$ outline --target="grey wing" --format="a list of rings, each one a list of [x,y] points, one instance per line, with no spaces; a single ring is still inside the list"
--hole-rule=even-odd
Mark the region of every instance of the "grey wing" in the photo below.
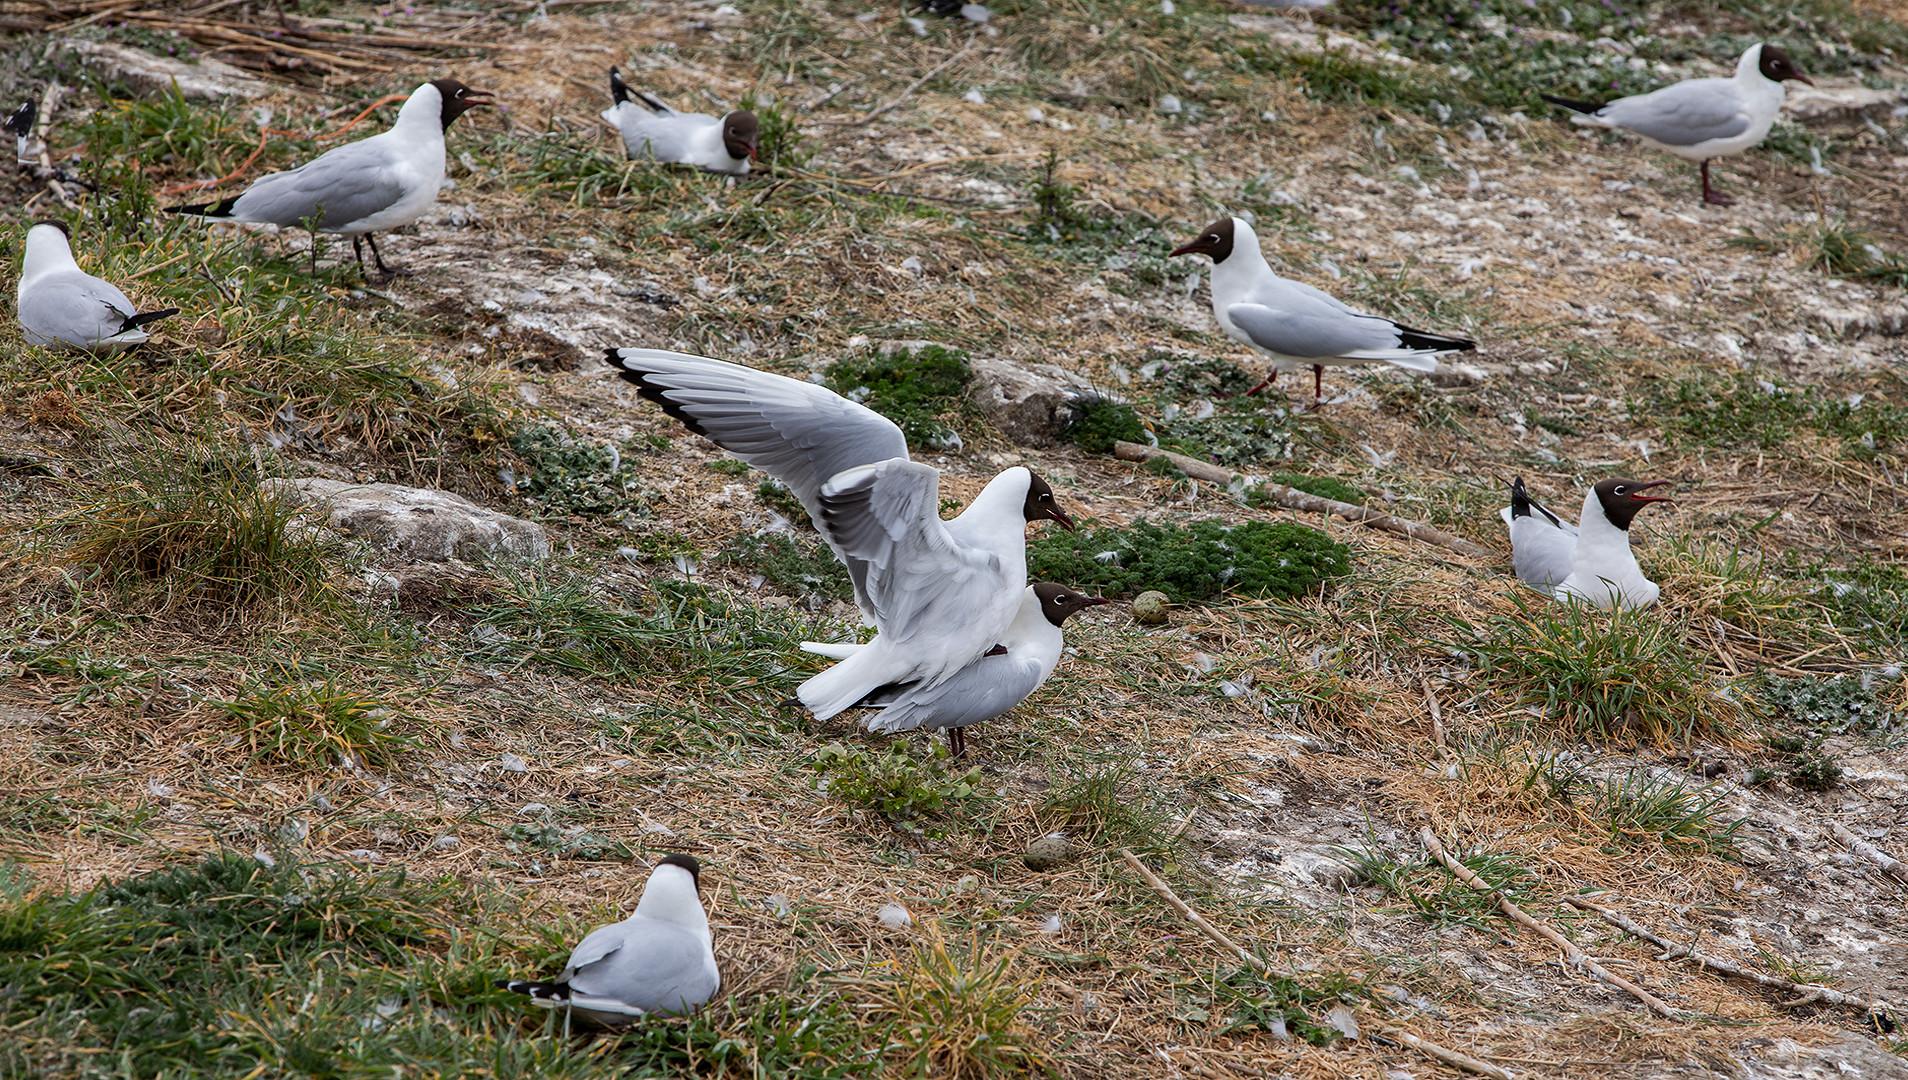
[[[1408,357],[1416,352],[1400,348],[1399,326],[1385,318],[1358,313],[1327,295],[1293,282],[1280,281],[1278,290],[1260,290],[1250,302],[1230,305],[1226,312],[1231,321],[1259,347],[1278,354],[1300,358],[1351,357],[1385,359],[1388,352]]]
[[[976,596],[994,596],[1007,582],[999,556],[957,543],[939,516],[939,472],[930,466],[898,458],[839,472],[822,487],[818,525],[847,563],[868,611],[883,636],[898,643],[922,633],[945,634],[965,628],[974,617]]]
[[[1562,582],[1572,574],[1578,531],[1576,527],[1537,507],[1538,512],[1525,517],[1507,518],[1513,551],[1513,565],[1518,578],[1528,584],[1546,589]]]
[[[625,943],[626,923],[615,923],[595,929],[576,946],[559,981],[571,981],[578,973],[598,964],[622,948]]]
[[[1731,79],[1703,79],[1676,84],[1648,94],[1620,99],[1607,105],[1597,115],[1613,123],[1666,146],[1691,146],[1715,139],[1729,139],[1747,132],[1752,122]]]
[[[984,657],[938,685],[904,684],[873,695],[864,704],[881,710],[866,723],[868,730],[878,732],[943,729],[964,727],[1004,715],[1034,693],[1045,681],[1040,663],[1007,655]]]
[[[244,221],[301,227],[317,216],[319,230],[332,230],[372,216],[399,202],[406,192],[397,161],[378,143],[367,140],[336,148],[298,168],[261,177],[239,196],[232,209],[232,217]]]
[[[99,278],[75,270],[42,278],[20,298],[18,318],[30,333],[90,348],[121,332],[134,311],[132,303],[118,288]]]
[[[708,114],[669,113],[665,115],[651,114],[632,107],[618,111],[618,124],[630,156],[648,157],[661,162],[680,162],[688,155],[691,139],[698,131],[721,122]]]
[[[645,920],[637,922],[621,947],[568,979],[577,1004],[587,1006],[586,998],[600,998],[636,1007],[647,1013],[686,1013],[709,1000],[719,987],[720,978],[702,938],[688,928],[666,923]]]

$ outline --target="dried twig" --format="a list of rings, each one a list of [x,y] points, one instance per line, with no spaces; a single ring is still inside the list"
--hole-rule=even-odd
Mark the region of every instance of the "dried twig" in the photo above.
[[[1282,506],[1303,512],[1331,514],[1477,559],[1492,558],[1492,553],[1482,546],[1422,524],[1365,507],[1323,498],[1280,485],[1261,482],[1256,490]],[[1125,441],[1115,441],[1114,456],[1134,462],[1164,457],[1189,477],[1221,484],[1229,484],[1236,473],[1219,466],[1180,454]]]
[[[1870,859],[1877,863],[1885,874],[1908,883],[1908,867],[1877,846],[1860,839],[1839,822],[1830,822],[1830,829],[1834,836],[1854,853]]]
[[[1146,881],[1156,894],[1184,918],[1212,940],[1234,954],[1241,962],[1263,974],[1271,974],[1271,969],[1261,958],[1246,950],[1189,906],[1183,900],[1128,849],[1122,848],[1120,853],[1125,862]],[[1390,1025],[1369,1023],[1375,1032],[1406,1045],[1455,1068],[1499,1080],[1511,1080],[1512,1074],[1497,1066],[1452,1050]]]
[[[1428,676],[1422,680],[1432,725],[1432,738],[1435,750],[1440,759],[1450,757],[1445,740],[1445,733],[1442,721],[1440,703]]]
[[[1571,896],[1564,899],[1577,908],[1595,913],[1606,921],[1632,935],[1664,950],[1659,960],[1687,959],[1707,970],[1774,989],[1803,995],[1797,999],[1780,1003],[1782,1008],[1791,1008],[1816,1001],[1861,1010],[1870,1015],[1893,1015],[1893,1008],[1885,1002],[1865,1000],[1821,985],[1798,983],[1790,979],[1765,975],[1745,969],[1729,961],[1695,952],[1691,946],[1675,944],[1620,913],[1593,903],[1583,898]]]
[[[898,107],[918,89],[952,64],[966,56],[974,44],[970,41],[907,87],[896,97],[855,119],[843,121],[820,120],[815,123],[833,126],[862,126]]]
[[[1598,978],[1629,993],[1659,1015],[1673,1019],[1677,1014],[1672,1008],[1639,986],[1609,971],[1561,934],[1536,920],[1450,855],[1429,827],[1421,829],[1421,838],[1430,852],[1463,883],[1495,899],[1498,906],[1508,917],[1537,933],[1561,948],[1571,962],[1589,971]]]

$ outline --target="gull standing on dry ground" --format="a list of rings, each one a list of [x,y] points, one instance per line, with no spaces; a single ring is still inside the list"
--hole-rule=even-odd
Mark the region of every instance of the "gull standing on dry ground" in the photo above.
[[[1814,85],[1777,45],[1759,44],[1748,48],[1739,60],[1734,77],[1690,79],[1649,93],[1597,104],[1544,95],[1545,100],[1576,112],[1571,118],[1576,124],[1631,131],[1651,146],[1701,164],[1703,202],[1727,207],[1735,200],[1712,189],[1709,171],[1710,159],[1742,152],[1759,144],[1770,132],[1785,97],[1783,82],[1790,79]]]
[[[720,975],[713,951],[711,929],[699,896],[699,862],[691,856],[671,854],[663,857],[651,871],[635,911],[624,921],[595,929],[577,945],[561,975],[554,981],[498,980],[498,988],[526,995],[539,1007],[562,1008],[602,1027],[621,1027],[649,1014],[686,1015],[707,1002],[720,988]]]
[[[629,157],[697,167],[709,171],[746,176],[758,149],[759,119],[747,110],[734,110],[719,118],[708,114],[676,112],[651,95],[631,91],[623,81],[617,68],[609,69],[613,105],[600,116],[620,132]]]
[[[1274,382],[1280,372],[1310,366],[1315,373],[1315,407],[1322,402],[1322,369],[1385,362],[1426,374],[1436,370],[1436,355],[1475,349],[1474,341],[1415,330],[1383,317],[1361,313],[1316,288],[1279,277],[1266,262],[1251,224],[1238,217],[1226,217],[1213,222],[1195,239],[1171,251],[1171,256],[1202,254],[1212,258],[1211,301],[1214,315],[1226,335],[1274,358],[1273,374],[1247,394],[1256,394]]]
[[[239,195],[219,202],[166,208],[168,212],[200,215],[209,220],[303,228],[350,237],[360,269],[364,270],[361,241],[369,241],[381,281],[410,271],[396,271],[384,264],[372,234],[413,224],[434,205],[445,176],[445,132],[455,119],[471,108],[488,105],[489,92],[473,90],[454,79],[445,78],[422,84],[408,97],[391,129],[365,139],[340,146],[297,168],[260,177]],[[316,240],[314,234],[311,255],[313,272],[316,267]]]
[[[1077,594],[1056,583],[1038,583],[1027,587],[1017,614],[997,646],[938,686],[924,687],[920,682],[883,687],[858,703],[879,713],[865,724],[868,730],[880,733],[915,730],[945,730],[954,759],[965,755],[965,728],[1007,713],[1031,695],[1054,673],[1065,646],[1061,627],[1069,616],[1112,601]],[[868,646],[857,644],[804,642],[800,644],[805,651],[844,660]]]
[[[958,517],[940,519],[940,472],[910,459],[902,431],[885,417],[817,385],[699,356],[657,350],[609,349],[607,359],[649,399],[694,431],[786,484],[849,572],[860,609],[879,634],[864,647],[803,683],[796,696],[819,719],[827,719],[893,684],[916,684],[920,694],[936,690],[1001,644],[1021,607],[1026,581],[1026,524],[1047,518],[1073,529],[1048,484],[1025,467],[1011,467],[995,477]]]
[[[29,229],[17,295],[17,314],[28,342],[38,345],[68,344],[105,356],[148,341],[150,335],[143,327],[178,312],[176,307],[137,314],[132,303],[118,287],[80,270],[71,252],[67,225],[56,221],[38,222]]]
[[[1602,608],[1637,609],[1656,602],[1660,588],[1643,574],[1630,549],[1629,527],[1637,514],[1648,505],[1673,499],[1643,494],[1669,481],[1643,482],[1627,478],[1606,479],[1593,486],[1586,496],[1580,517],[1581,530],[1530,499],[1520,476],[1511,484],[1511,505],[1499,511],[1510,530],[1514,569],[1520,580],[1557,599],[1580,600]]]

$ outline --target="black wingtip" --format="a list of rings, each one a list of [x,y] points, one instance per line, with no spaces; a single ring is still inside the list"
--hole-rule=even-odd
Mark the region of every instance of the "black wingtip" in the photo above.
[[[31,135],[37,116],[37,105],[29,99],[10,115],[3,126],[5,130],[23,138]]]
[[[231,197],[215,203],[198,204],[163,208],[167,213],[196,215],[210,218],[222,218],[229,217],[239,197]]]
[[[1407,327],[1400,326],[1398,330],[1401,346],[1412,349],[1450,351],[1474,351],[1477,343],[1470,340],[1421,331]]]
[[[1511,508],[1513,521],[1519,518],[1532,516],[1532,504],[1520,475],[1514,479],[1511,485]]]
[[[1539,95],[1545,101],[1576,112],[1587,114],[1593,114],[1604,108],[1606,103],[1593,103],[1563,98],[1546,94]]]
[[[179,308],[169,308],[141,313],[137,313],[126,318],[119,332],[123,333],[127,331],[136,329],[179,313]]]
[[[638,387],[640,396],[658,405],[670,416],[681,423],[693,433],[707,437],[708,432],[695,417],[685,411],[682,406],[665,396],[665,388],[657,386],[647,381],[651,373],[627,366],[620,348],[608,348],[605,355],[606,361],[617,370],[624,380]]]
[[[646,93],[640,92],[634,92],[635,98],[654,112],[666,115],[674,112],[658,99]]]
[[[630,93],[628,87],[621,78],[619,69],[613,65],[610,71],[610,83],[613,100],[617,104],[625,103],[630,100]]]
[[[561,1001],[567,1001],[572,996],[568,982],[546,982],[530,980],[512,980],[498,979],[494,984],[497,989],[524,995],[535,999]]]

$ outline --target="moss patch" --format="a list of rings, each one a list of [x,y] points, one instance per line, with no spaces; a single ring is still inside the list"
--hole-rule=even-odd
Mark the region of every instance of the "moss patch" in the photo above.
[[[1328,580],[1350,573],[1349,549],[1313,529],[1288,523],[1249,522],[1235,527],[1208,520],[1186,526],[1153,524],[1142,519],[1129,528],[1089,528],[1074,536],[1044,536],[1028,543],[1029,580],[1048,580],[1119,596],[1130,596],[1151,588],[1164,592],[1175,602],[1203,601],[1227,593],[1260,598],[1289,598],[1312,592]]]
[[[840,361],[829,371],[825,385],[846,397],[865,405],[899,425],[910,444],[939,449],[955,448],[961,444],[949,420],[964,408],[964,391],[974,376],[965,354],[930,344],[918,349],[898,349]]]

